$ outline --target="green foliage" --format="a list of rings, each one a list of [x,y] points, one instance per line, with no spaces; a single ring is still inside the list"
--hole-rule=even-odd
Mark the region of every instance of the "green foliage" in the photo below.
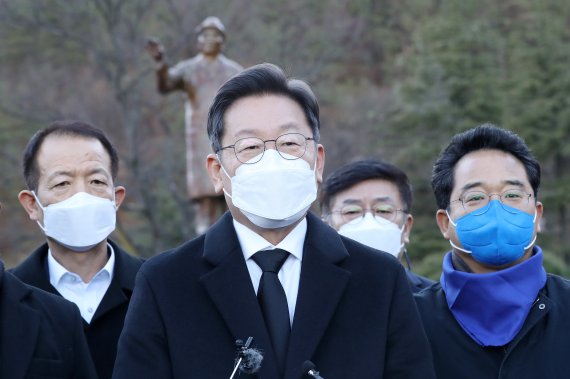
[[[120,212],[120,227],[115,236],[133,251],[148,256],[192,237],[192,211],[186,199],[182,97],[157,95],[152,64],[143,48],[147,36],[158,36],[167,48],[167,59],[173,63],[196,53],[194,28],[205,16],[218,15],[228,30],[225,54],[246,66],[266,61],[278,64],[294,75],[310,81],[321,103],[322,141],[327,150],[327,172],[351,160],[365,156],[383,157],[407,171],[415,187],[414,224],[409,249],[416,272],[437,279],[443,253],[450,248],[435,225],[435,204],[429,182],[433,161],[455,133],[488,121],[513,130],[525,138],[543,164],[543,181],[539,197],[545,208],[540,244],[544,247],[547,268],[566,275],[566,264],[570,263],[570,241],[568,207],[570,199],[570,79],[569,8],[564,0],[529,1],[466,0],[453,2],[410,0],[282,1],[236,0],[231,2],[200,0],[92,0],[78,1],[50,0],[0,0],[0,140],[4,180],[0,195],[4,208],[0,251],[5,255],[10,251],[19,256],[29,252],[40,232],[23,214],[16,197],[23,184],[20,172],[21,153],[29,137],[39,128],[58,118],[83,118],[107,130],[119,149],[122,162],[119,181],[127,187],[127,199]]]
[[[413,271],[418,274],[436,281],[440,281],[439,280],[442,270],[442,264],[445,253],[431,253],[426,256],[419,262],[413,266]]]
[[[414,181],[429,180],[430,165],[418,163],[418,157],[435,159],[438,150],[456,133],[485,122],[491,122],[513,130],[523,136],[543,164],[543,184],[540,197],[545,207],[543,234],[541,241],[547,249],[567,263],[570,258],[561,246],[566,246],[570,241],[567,231],[568,176],[570,125],[570,71],[567,66],[570,61],[569,34],[567,23],[569,12],[561,1],[552,0],[538,3],[521,1],[516,4],[473,1],[464,1],[460,3],[442,3],[437,13],[429,22],[422,23],[414,30],[411,54],[401,57],[399,62],[404,79],[397,88],[398,105],[391,118],[394,133],[418,136],[396,157],[402,165],[413,167],[410,175]]]
[[[561,276],[570,277],[570,266],[566,263],[558,256],[555,254],[544,251],[544,257],[543,264],[547,272]]]

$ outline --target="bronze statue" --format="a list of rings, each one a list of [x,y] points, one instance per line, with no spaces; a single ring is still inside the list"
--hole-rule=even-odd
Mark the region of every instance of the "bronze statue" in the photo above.
[[[195,215],[195,229],[198,234],[203,233],[226,209],[224,198],[215,192],[207,173],[205,161],[211,149],[206,130],[207,116],[209,106],[219,87],[227,80],[242,70],[242,66],[224,56],[221,52],[225,37],[225,27],[217,17],[207,17],[196,29],[199,53],[190,59],[181,61],[170,68],[164,59],[164,48],[156,38],[150,38],[147,43],[147,50],[150,55],[157,63],[156,73],[157,77],[158,90],[162,95],[174,91],[184,91],[188,97],[185,106],[186,151],[187,171],[187,188],[189,196],[194,205]]]

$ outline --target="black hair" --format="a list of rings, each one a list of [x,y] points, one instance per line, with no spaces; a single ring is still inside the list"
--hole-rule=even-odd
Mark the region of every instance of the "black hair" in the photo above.
[[[35,133],[30,140],[24,150],[23,161],[24,179],[29,190],[37,191],[40,175],[37,160],[37,156],[43,142],[49,135],[64,136],[73,136],[91,139],[97,139],[102,145],[109,155],[111,162],[111,172],[113,180],[116,180],[118,172],[119,158],[115,148],[103,131],[88,123],[81,121],[64,120],[60,121],[56,121]]]
[[[281,68],[273,64],[263,63],[254,66],[245,70],[228,80],[218,91],[208,112],[207,131],[214,152],[218,152],[221,148],[221,141],[224,131],[224,117],[226,112],[237,100],[249,96],[257,96],[273,94],[285,96],[293,100],[301,107],[312,130],[314,141],[319,142],[320,134],[319,107],[315,96],[308,84],[300,80],[287,77]]]
[[[371,159],[367,159],[357,161],[344,165],[330,174],[322,184],[320,198],[320,204],[321,210],[324,216],[328,216],[331,212],[331,207],[334,197],[339,193],[363,181],[376,179],[389,181],[397,186],[400,196],[404,203],[404,210],[407,214],[411,212],[413,197],[412,187],[405,172],[393,165],[383,161]]]
[[[466,155],[472,152],[485,149],[498,150],[511,154],[523,164],[535,197],[537,196],[540,184],[541,172],[540,165],[522,138],[513,132],[487,123],[454,136],[448,146],[441,152],[434,165],[432,173],[431,184],[436,198],[437,206],[441,209],[447,209],[450,203],[450,198],[454,183],[454,169],[458,161]]]

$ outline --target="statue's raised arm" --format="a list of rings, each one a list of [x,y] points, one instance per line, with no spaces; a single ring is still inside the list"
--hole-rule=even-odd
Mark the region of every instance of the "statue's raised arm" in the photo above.
[[[196,29],[198,55],[179,62],[171,66],[167,63],[165,49],[157,37],[151,37],[147,39],[146,49],[149,55],[156,63],[157,88],[162,95],[174,91],[181,91],[185,92],[187,99],[185,106],[187,177],[187,189],[189,197],[194,205],[195,215],[195,230],[199,233],[204,232],[226,209],[224,198],[216,193],[210,180],[205,167],[206,156],[212,152],[206,130],[208,108],[219,88],[230,78],[241,71],[243,67],[234,61],[227,58],[222,52],[222,48],[226,40],[226,30],[222,22],[216,17],[207,17]]]

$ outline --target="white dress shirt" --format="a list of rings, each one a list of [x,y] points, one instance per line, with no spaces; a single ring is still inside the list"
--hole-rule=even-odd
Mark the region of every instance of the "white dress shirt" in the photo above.
[[[290,320],[292,325],[294,315],[299,285],[304,242],[307,229],[307,222],[305,217],[279,244],[275,246],[253,231],[234,219],[233,222],[254,288],[257,293],[262,272],[260,268],[251,257],[258,251],[278,248],[289,252],[290,254],[279,271],[278,276],[285,292],[288,304]]]
[[[48,250],[48,265],[50,282],[59,293],[66,299],[76,304],[80,310],[82,318],[88,323],[90,323],[95,312],[106,292],[112,280],[115,260],[113,248],[108,244],[110,255],[106,265],[87,283],[83,282],[80,276],[68,270],[55,260],[50,250]]]

